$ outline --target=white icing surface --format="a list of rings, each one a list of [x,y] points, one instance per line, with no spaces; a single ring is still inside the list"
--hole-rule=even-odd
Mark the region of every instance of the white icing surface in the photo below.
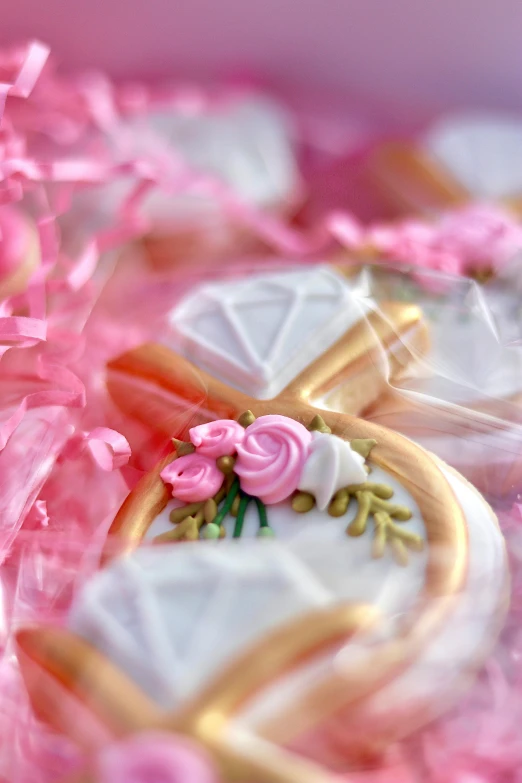
[[[274,627],[309,610],[346,600],[371,602],[380,608],[386,621],[379,628],[379,633],[352,643],[334,657],[322,657],[263,693],[236,722],[255,729],[315,683],[331,665],[340,670],[365,654],[366,645],[393,634],[394,625],[412,606],[424,583],[425,555],[412,555],[410,566],[401,570],[388,555],[379,561],[370,557],[370,535],[351,540],[343,533],[348,517],[333,519],[319,512],[296,516],[285,504],[269,508],[270,520],[280,540],[251,541],[258,523],[249,509],[244,540],[147,547],[115,562],[94,577],[76,600],[71,616],[70,626],[97,646],[163,706],[171,709],[196,692],[233,655]],[[428,702],[432,705],[443,704],[457,686],[484,644],[491,643],[492,629],[505,588],[506,564],[503,539],[483,498],[458,476],[443,468],[443,472],[455,492],[467,517],[469,541],[469,567],[466,585],[456,602],[454,611],[408,672],[380,691],[366,706],[363,719],[392,714],[397,704],[407,710]],[[151,535],[170,527],[167,509],[157,520]],[[424,530],[417,507],[408,529]],[[405,491],[397,486],[396,502],[408,502]],[[371,475],[376,482],[387,478],[376,468]]]
[[[369,727],[386,718],[396,720],[401,711],[407,714],[428,705],[434,713],[455,695],[456,690],[463,685],[463,677],[473,669],[474,662],[493,641],[500,605],[505,595],[507,575],[507,563],[503,538],[480,494],[460,477],[441,465],[442,471],[455,492],[464,511],[468,525],[469,549],[469,564],[466,586],[459,595],[452,613],[438,633],[412,666],[404,674],[382,689],[364,707],[362,712],[354,721]],[[343,652],[321,659],[268,690],[240,718],[242,724],[254,729],[273,717],[279,707],[287,706],[291,698],[296,698],[298,693],[306,693],[310,681],[318,678],[333,667],[339,674],[345,665],[348,671],[355,662],[364,661],[367,651],[384,636],[379,628],[380,633],[352,641]]]
[[[285,503],[269,509],[270,521],[280,538],[275,541],[250,541],[258,525],[249,508],[244,540],[147,547],[115,562],[94,577],[76,600],[71,617],[71,627],[96,645],[165,707],[174,707],[196,691],[233,655],[274,627],[309,610],[347,600],[371,602],[380,608],[386,621],[379,629],[380,637],[392,634],[396,622],[411,608],[424,583],[425,555],[412,555],[410,566],[401,570],[388,555],[381,560],[370,559],[370,535],[352,540],[343,533],[350,515],[336,520],[318,512],[296,516]],[[489,642],[505,583],[506,565],[502,538],[482,497],[460,478],[443,469],[466,514],[469,538],[469,569],[467,582],[453,613],[415,664],[401,677],[378,693],[366,710],[370,716],[392,714],[392,706],[437,702],[449,697],[482,644]],[[326,667],[348,665],[377,640],[373,636],[356,644],[350,643],[342,653],[316,661],[265,692],[238,720],[242,726],[257,727],[316,681]],[[167,509],[157,520],[151,535],[169,527]],[[417,508],[407,529],[424,530]],[[397,487],[396,502],[408,502],[404,489]],[[371,476],[376,482],[386,479],[377,468]]]
[[[202,111],[192,111],[169,107],[158,109],[146,116],[120,122],[114,130],[114,136],[108,135],[105,140],[119,161],[124,162],[140,157],[148,160],[161,161],[161,175],[179,172],[179,160],[196,172],[225,183],[240,198],[258,207],[280,210],[295,200],[300,182],[292,145],[290,120],[277,103],[261,96],[232,98],[221,106]],[[219,218],[220,213],[215,198],[194,193],[153,190],[144,200],[141,211],[157,225],[172,230],[178,223],[203,218]],[[122,178],[108,186],[88,192],[75,200],[76,206],[84,211],[87,219],[106,220],[114,213],[133,184],[129,178]]]
[[[500,113],[459,113],[448,115],[433,126],[424,138],[424,146],[427,152],[442,163],[452,174],[475,198],[498,199],[519,195],[522,191],[522,157],[519,152],[522,147],[522,122],[519,116],[508,115]]]
[[[289,502],[267,507],[268,520],[276,533],[276,541],[253,541],[259,526],[254,503],[248,507],[242,539],[157,546],[143,549],[116,562],[93,579],[77,601],[72,614],[72,626],[110,656],[151,694],[165,705],[172,705],[196,690],[229,657],[268,630],[305,611],[342,600],[371,601],[389,618],[407,610],[423,587],[427,553],[412,553],[408,568],[399,568],[388,551],[380,561],[371,558],[372,524],[366,534],[358,538],[347,537],[345,530],[357,510],[354,500],[345,516],[336,518],[316,509],[304,515],[294,513]],[[426,537],[419,510],[402,486],[376,467],[371,474],[372,481],[390,483],[395,489],[393,502],[410,506],[413,518],[404,524],[407,529]],[[168,518],[171,509],[179,504],[174,500],[157,518],[149,530],[147,539],[172,528]],[[228,536],[232,536],[234,517],[225,521]],[[180,601],[173,601],[173,595],[183,596]]]
[[[268,399],[277,395],[303,370],[322,354],[364,315],[369,306],[364,297],[352,292],[346,280],[326,266],[310,266],[249,276],[239,280],[216,282],[197,288],[176,306],[169,318],[173,331],[168,341],[169,346],[218,378],[258,399]]]

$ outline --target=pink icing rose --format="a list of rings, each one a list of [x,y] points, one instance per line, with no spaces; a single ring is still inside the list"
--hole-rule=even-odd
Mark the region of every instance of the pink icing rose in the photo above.
[[[204,455],[213,459],[217,459],[222,456],[230,456],[235,453],[238,445],[243,439],[245,434],[245,430],[237,421],[225,420],[215,421],[192,428],[189,432],[190,439],[192,443],[197,449],[198,453]]]
[[[498,269],[508,262],[514,255],[522,250],[522,227],[510,214],[499,206],[479,204],[469,206],[456,211],[447,213],[440,222],[434,244],[436,248],[452,254],[460,259],[465,273],[469,274],[485,268]]]
[[[161,477],[164,482],[172,486],[172,496],[186,503],[204,501],[213,496],[220,488],[223,482],[223,473],[218,469],[215,460],[196,452],[177,458],[161,471]]]
[[[218,779],[210,761],[201,749],[184,738],[158,732],[140,735],[124,741],[116,743],[102,750],[97,759],[97,783],[218,783]]]
[[[238,456],[234,471],[240,478],[240,484],[243,491],[260,499],[267,504],[277,503],[289,497],[296,489],[306,460],[308,456],[312,437],[311,433],[302,425],[290,418],[279,415],[267,415],[259,418],[246,429],[243,441],[237,448]]]
[[[437,229],[429,224],[414,220],[406,220],[395,225],[385,226],[376,226],[368,232],[369,243],[380,253],[388,259],[408,264],[425,269],[452,274],[462,274],[460,259],[452,250],[437,243]]]

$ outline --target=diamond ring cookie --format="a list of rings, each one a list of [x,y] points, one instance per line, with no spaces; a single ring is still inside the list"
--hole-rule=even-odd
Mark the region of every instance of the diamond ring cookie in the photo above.
[[[231,249],[250,248],[253,239],[231,221],[222,206],[218,192],[220,185],[247,207],[264,210],[271,214],[288,214],[295,210],[301,199],[302,184],[292,140],[293,130],[290,118],[278,103],[263,95],[231,93],[210,105],[204,105],[204,97],[199,96],[200,105],[179,102],[159,103],[146,113],[122,120],[107,130],[104,140],[111,156],[120,163],[141,159],[158,169],[164,186],[151,189],[140,204],[138,212],[149,223],[144,243],[150,262],[157,268],[168,267],[180,260],[184,263],[194,258],[210,259],[229,254]],[[75,223],[97,230],[110,218],[114,219],[134,184],[129,178],[123,178],[76,197]]]
[[[219,765],[224,779],[295,783],[324,781],[328,770],[341,771],[417,728],[447,707],[480,665],[499,631],[506,600],[507,570],[503,540],[490,507],[464,479],[405,437],[327,406],[328,397],[348,382],[349,399],[360,405],[353,365],[345,372],[346,353],[358,360],[349,323],[336,321],[329,297],[340,283],[337,274],[321,270],[312,288],[321,303],[325,295],[329,318],[312,323],[287,321],[275,332],[257,333],[256,306],[272,305],[288,293],[280,278],[259,281],[254,300],[242,289],[248,324],[252,338],[237,345],[236,289],[223,322],[223,301],[210,285],[199,309],[189,296],[172,316],[178,320],[179,351],[187,340],[194,363],[171,349],[162,349],[168,403],[198,409],[176,429],[173,449],[132,491],[115,518],[103,568],[85,586],[74,603],[68,630],[28,629],[19,633],[22,669],[38,714],[84,744],[86,736],[69,717],[70,699],[114,737],[150,728],[186,733],[204,744]],[[292,390],[287,361],[277,361],[302,333],[309,339],[293,361],[300,388]],[[153,386],[158,381],[147,354],[131,367]],[[329,349],[317,339],[318,323],[328,330]],[[277,349],[261,354],[266,363],[256,361],[269,336]],[[283,302],[300,314],[300,295]],[[368,364],[362,366],[360,378],[373,380]],[[275,324],[278,308],[268,309]]]
[[[519,116],[500,113],[455,113],[443,117],[432,125],[416,143],[390,142],[379,146],[370,157],[369,166],[372,176],[400,212],[433,214],[474,201],[502,203],[520,215],[522,188],[522,167],[519,163],[519,150],[522,139],[522,123]]]
[[[114,359],[108,366],[108,388],[117,405],[127,414],[166,437],[210,418],[228,416],[232,412],[228,401],[213,400],[213,410],[208,410],[208,389],[195,374],[189,407],[182,389],[186,380],[179,370],[180,355],[189,359],[217,379],[235,388],[240,410],[249,409],[249,399],[268,400],[279,396],[287,402],[307,400],[332,409],[357,414],[381,394],[387,384],[412,358],[412,353],[425,353],[428,337],[418,306],[391,301],[378,307],[370,297],[355,290],[342,272],[323,265],[279,268],[237,279],[221,280],[198,286],[172,308],[161,344],[147,344]]]

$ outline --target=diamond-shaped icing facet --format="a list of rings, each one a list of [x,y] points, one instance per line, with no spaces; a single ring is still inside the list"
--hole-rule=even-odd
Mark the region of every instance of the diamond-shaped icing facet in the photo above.
[[[222,281],[198,287],[171,312],[170,321],[174,331],[171,344],[199,366],[231,385],[259,399],[268,399],[277,395],[301,372],[324,352],[363,316],[365,307],[363,299],[355,295],[344,278],[326,266],[293,268],[289,271],[276,271],[252,276],[240,281]]]

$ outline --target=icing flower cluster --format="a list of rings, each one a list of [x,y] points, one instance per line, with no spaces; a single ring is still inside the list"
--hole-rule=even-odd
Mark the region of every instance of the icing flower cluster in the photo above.
[[[509,212],[496,205],[475,204],[444,214],[438,223],[428,224],[418,220],[409,219],[393,225],[374,226],[368,231],[366,239],[371,248],[387,257],[416,266],[452,274],[474,276],[481,279],[497,272],[522,249],[522,226]]]
[[[365,459],[376,444],[373,440],[346,441],[334,435],[320,416],[315,416],[308,428],[291,418],[280,415],[265,415],[256,419],[248,410],[238,421],[222,420],[192,428],[189,432],[190,443],[175,442],[178,457],[162,471],[161,478],[172,487],[172,496],[186,505],[171,510],[170,519],[176,528],[157,537],[156,541],[189,541],[224,538],[227,534],[223,523],[227,514],[236,517],[233,538],[241,537],[247,507],[252,502],[257,508],[259,522],[258,537],[272,537],[274,532],[268,523],[266,507],[291,499],[292,509],[300,515],[315,508],[334,517],[344,517],[354,499],[358,510],[346,527],[347,536],[362,536],[373,518],[374,534],[372,550],[373,557],[381,557],[388,546],[399,565],[407,565],[408,550],[422,551],[423,539],[401,525],[412,517],[411,510],[390,501],[395,491],[389,486],[368,481]]]
[[[241,491],[267,505],[279,503],[289,498],[297,489],[314,495],[319,510],[326,508],[337,491],[343,486],[362,483],[366,480],[365,458],[352,449],[349,442],[329,433],[311,432],[299,422],[281,415],[265,415],[255,420],[246,428],[231,420],[221,420],[191,428],[189,438],[196,451],[177,458],[162,471],[162,479],[172,487],[172,496],[186,503],[204,501],[212,497],[220,490],[224,478],[218,462],[220,458],[235,456],[233,471],[238,478]]]

